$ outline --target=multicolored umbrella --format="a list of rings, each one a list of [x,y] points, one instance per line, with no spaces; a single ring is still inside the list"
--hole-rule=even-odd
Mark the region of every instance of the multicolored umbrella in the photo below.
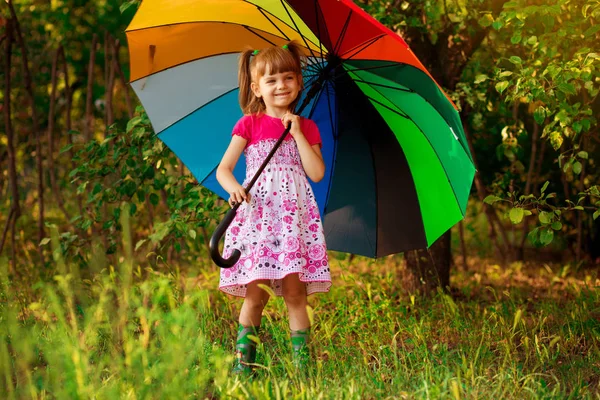
[[[238,102],[237,69],[239,53],[249,46],[258,49],[273,45],[281,46],[294,39],[303,46],[309,63],[304,70],[305,94],[312,91],[313,97],[306,99],[302,114],[316,121],[322,135],[326,177],[313,186],[321,211],[329,249],[376,257],[429,246],[464,216],[475,170],[459,116],[454,105],[400,37],[379,23],[349,0],[204,0],[144,0],[127,31],[130,55],[132,85],[143,105],[159,138],[176,153],[200,183],[224,198],[229,197],[216,181],[215,170],[229,142],[234,124],[242,116]],[[244,162],[241,158],[234,173],[241,183],[245,175]]]

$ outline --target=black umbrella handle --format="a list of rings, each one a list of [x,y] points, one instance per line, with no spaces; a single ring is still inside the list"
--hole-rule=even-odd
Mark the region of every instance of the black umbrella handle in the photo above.
[[[237,210],[242,203],[236,203],[217,227],[210,239],[209,246],[211,257],[217,266],[221,268],[229,268],[236,264],[241,254],[239,250],[235,249],[232,253],[230,257],[226,259],[221,256],[218,247],[220,241],[229,226],[235,217]],[[317,95],[321,89],[324,81],[328,76],[330,72],[336,68],[340,64],[333,62],[329,62],[327,66],[321,72],[319,77],[316,82],[312,85],[300,107],[295,111],[296,115],[301,114],[304,109],[309,104],[313,97]],[[279,147],[289,132],[291,127],[290,123],[273,147],[245,189],[245,192],[248,193]]]
[[[230,268],[239,260],[241,253],[238,249],[234,249],[230,257],[226,259],[222,257],[219,251],[218,245],[221,238],[225,233],[228,227],[236,216],[236,213],[241,203],[237,203],[229,210],[212,235],[209,243],[210,255],[214,262],[221,268]]]

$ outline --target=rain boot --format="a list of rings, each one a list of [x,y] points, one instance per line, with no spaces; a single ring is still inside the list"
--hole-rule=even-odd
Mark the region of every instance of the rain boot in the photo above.
[[[310,355],[308,345],[310,334],[310,328],[299,330],[291,330],[292,356],[292,361],[294,366],[299,372],[303,373],[307,373],[310,361]]]
[[[257,336],[258,334],[259,327],[245,327],[239,323],[236,345],[236,358],[234,362],[233,372],[235,375],[244,374],[251,374],[253,367],[251,364],[254,364],[256,359],[256,348],[257,342],[249,336]]]

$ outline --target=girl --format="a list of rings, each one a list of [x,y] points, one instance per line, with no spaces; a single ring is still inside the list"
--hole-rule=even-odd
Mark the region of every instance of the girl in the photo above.
[[[245,298],[240,314],[236,350],[237,358],[234,368],[235,373],[250,372],[256,356],[256,344],[252,337],[257,335],[263,310],[269,299],[269,294],[259,286],[268,285],[277,296],[283,296],[288,310],[294,365],[304,370],[308,362],[307,340],[309,336],[310,324],[307,312],[307,294],[329,291],[331,281],[321,218],[315,197],[306,176],[316,183],[324,177],[325,168],[321,152],[321,139],[316,123],[293,114],[303,88],[302,70],[303,56],[300,47],[293,42],[281,47],[271,47],[260,50],[247,50],[242,53],[239,64],[240,105],[245,115],[234,125],[231,142],[217,170],[217,178],[222,187],[230,194],[229,205],[244,201],[225,236],[224,257],[229,257],[234,248],[240,250],[242,256],[232,268],[221,270],[220,289],[226,293]],[[243,190],[288,125],[292,124],[289,133],[249,193]],[[242,185],[237,182],[232,172],[242,152],[246,158],[246,179]]]

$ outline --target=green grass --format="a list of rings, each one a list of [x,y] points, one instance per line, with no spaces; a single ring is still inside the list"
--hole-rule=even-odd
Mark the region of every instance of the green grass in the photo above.
[[[350,267],[342,255],[332,254],[334,285],[330,293],[310,297],[314,318],[311,349],[314,361],[308,377],[298,376],[291,367],[286,311],[282,299],[271,300],[264,316],[258,360],[260,366],[254,379],[238,379],[229,375],[240,300],[232,300],[218,291],[218,272],[214,267],[196,266],[184,274],[176,270],[163,274],[133,263],[126,255],[120,265],[107,268],[92,280],[75,279],[79,272],[57,258],[57,269],[64,272],[51,282],[42,282],[31,288],[20,288],[6,278],[7,260],[0,260],[2,287],[0,295],[0,389],[2,399],[73,399],[84,398],[107,399],[261,398],[284,399],[440,398],[461,399],[600,398],[600,279],[586,271],[576,276],[564,268],[515,264],[507,269],[472,261],[469,272],[454,270],[452,296],[440,293],[430,299],[404,293],[396,270],[403,268],[398,256],[375,261],[359,258]]]

